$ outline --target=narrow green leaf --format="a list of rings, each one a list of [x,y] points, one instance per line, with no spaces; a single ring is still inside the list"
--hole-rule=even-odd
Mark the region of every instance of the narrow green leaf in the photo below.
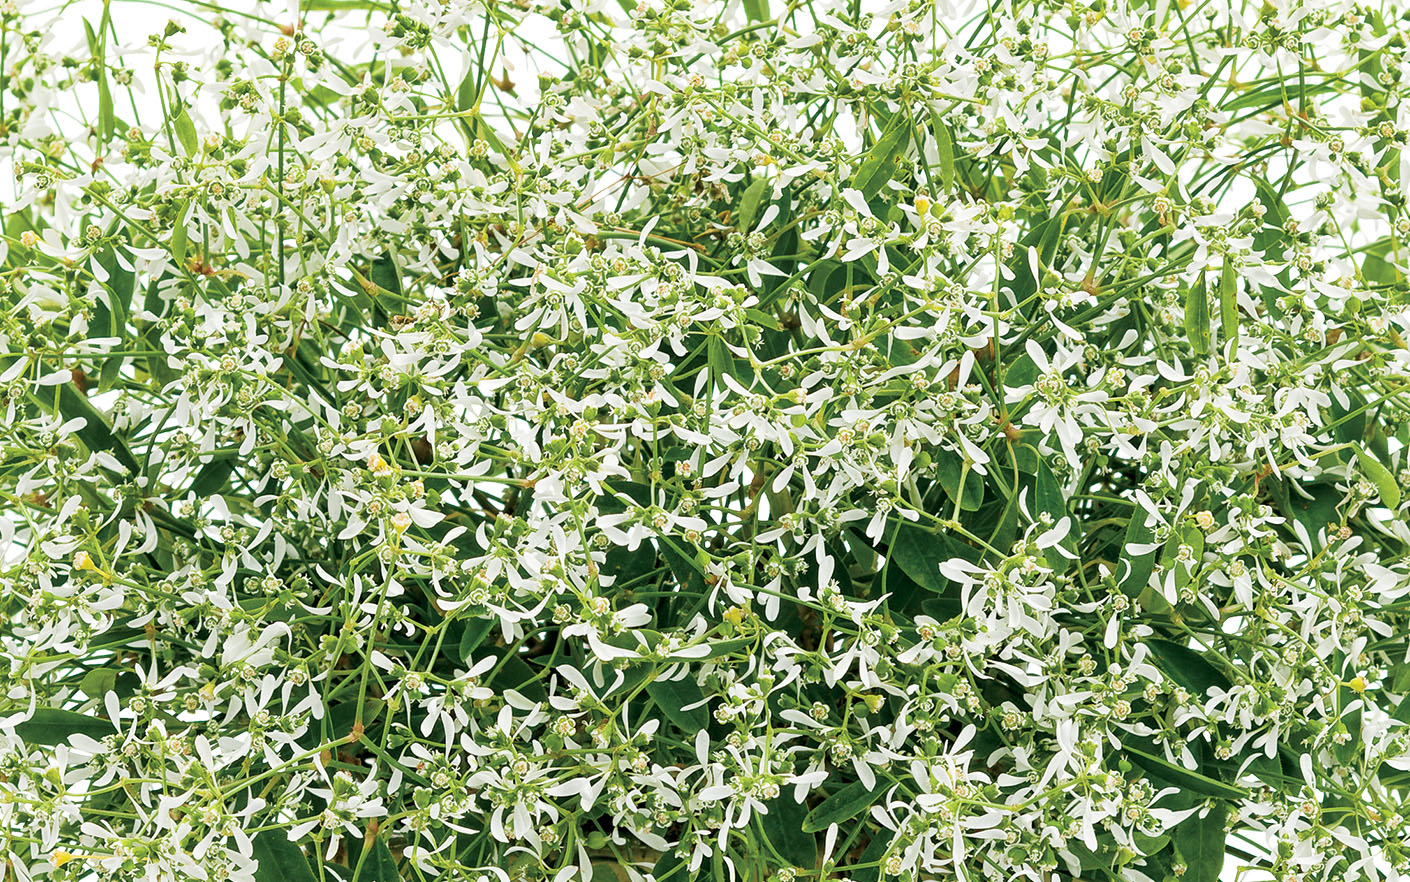
[[[15,732],[29,744],[56,745],[68,743],[70,737],[75,734],[82,734],[98,740],[117,731],[112,722],[89,714],[52,708],[37,708],[28,721],[17,724]]]
[[[1056,522],[1067,516],[1066,498],[1061,489],[1051,468],[1044,459],[1039,458],[1035,475],[1035,484],[1034,503],[1036,507],[1035,514],[1046,513]]]
[[[685,882],[693,877],[689,869],[690,863],[690,855],[688,850],[684,855],[678,853],[677,848],[663,851],[652,869],[651,876],[658,882]]]
[[[1211,340],[1210,314],[1207,288],[1202,276],[1192,284],[1187,292],[1185,304],[1185,327],[1193,353],[1200,356],[1209,355]]]
[[[216,456],[198,472],[189,489],[198,499],[216,494],[223,490],[234,470],[236,463],[233,453]]]
[[[1137,597],[1147,585],[1153,570],[1159,548],[1152,548],[1148,551],[1137,553],[1134,547],[1153,545],[1154,533],[1145,523],[1146,513],[1138,504],[1133,511],[1125,533],[1120,561],[1126,566],[1118,566],[1117,576],[1121,579],[1120,590],[1128,597]]]
[[[397,295],[401,295],[403,290],[397,265],[392,255],[388,253],[380,256],[374,260],[368,274],[369,280],[383,289]]]
[[[302,848],[288,839],[287,832],[283,830],[265,830],[256,835],[252,841],[254,857],[259,864],[255,872],[255,882],[317,882]]]
[[[953,141],[948,126],[937,117],[933,117],[932,127],[935,138],[940,170],[941,184],[946,191],[950,191],[955,179],[955,161]]]
[[[188,242],[188,232],[186,226],[186,218],[189,205],[185,200],[177,201],[176,219],[174,223],[171,238],[171,249],[173,260],[179,267],[185,267],[185,258]]]
[[[115,435],[106,419],[88,400],[85,395],[70,384],[65,384],[59,390],[59,411],[65,419],[82,418],[86,421],[84,427],[75,433],[88,449],[93,452],[106,451],[110,453],[135,476],[141,472],[141,467],[124,442]],[[35,399],[48,407],[48,395]]]
[[[661,709],[668,720],[685,732],[692,734],[706,727],[709,721],[708,712],[703,705],[686,709],[686,705],[699,704],[705,697],[701,689],[694,679],[688,676],[684,679],[669,681],[654,680],[646,686],[646,691]]]
[[[776,331],[781,329],[777,319],[773,315],[756,308],[746,308],[744,311],[745,315],[750,321],[768,329]]]
[[[817,859],[817,841],[813,834],[802,830],[807,811],[804,805],[795,801],[790,791],[766,803],[769,813],[760,817],[761,825],[774,849],[783,857],[797,867],[814,867]]]
[[[1237,340],[1239,328],[1239,314],[1237,302],[1237,281],[1235,268],[1230,259],[1226,257],[1223,265],[1220,288],[1221,302],[1221,334],[1225,341]]]
[[[110,390],[116,386],[121,378],[121,371],[124,359],[119,357],[111,357],[104,360],[100,369],[98,385],[99,392],[104,392]]]
[[[733,357],[722,337],[717,334],[710,337],[707,343],[707,360],[711,373],[712,382],[717,389],[725,388],[723,377],[727,374],[733,374]]]
[[[495,618],[477,618],[469,620],[465,623],[465,629],[458,644],[459,656],[462,662],[469,662],[473,653],[485,640],[495,623]]]
[[[850,820],[865,811],[882,796],[885,787],[878,780],[876,790],[868,789],[862,781],[856,781],[826,798],[817,806],[806,814],[802,826],[802,831],[806,833],[814,833],[825,830],[833,823],[840,824]]]
[[[86,673],[80,683],[80,691],[90,698],[98,698],[115,689],[118,675],[118,671],[112,668],[95,668]]]
[[[199,141],[196,129],[187,111],[184,106],[173,122],[176,136],[188,157],[195,156],[199,150]]]
[[[102,53],[98,36],[88,20],[84,18],[83,22],[86,38],[92,58],[100,62],[102,59]]]
[[[709,653],[702,658],[710,659],[728,656],[747,648],[753,647],[756,641],[752,638],[739,638],[722,642],[713,640],[708,641]]]
[[[1214,802],[1205,817],[1191,816],[1177,826],[1174,836],[1176,848],[1187,867],[1187,871],[1182,878],[1182,882],[1218,882],[1223,869],[1225,855],[1227,807],[1224,802]]]
[[[877,142],[860,165],[853,179],[853,185],[868,201],[877,194],[891,179],[896,167],[895,160],[903,154],[910,142],[911,128],[906,113],[900,112],[893,116]]]
[[[939,478],[944,490],[952,502],[958,500],[961,511],[975,511],[980,508],[984,498],[984,478],[976,472],[964,462],[958,453],[941,454],[938,464]]]
[[[500,139],[494,130],[479,114],[473,118],[474,128],[477,136],[484,139],[494,151],[509,158],[511,152],[507,145]]]
[[[1395,476],[1373,456],[1362,447],[1358,445],[1356,449],[1358,463],[1362,471],[1375,486],[1383,503],[1392,510],[1398,509],[1401,501],[1401,489]]]
[[[99,101],[99,124],[98,129],[100,140],[104,142],[111,139],[116,130],[116,121],[110,88],[105,70],[99,73],[97,82]]]
[[[1033,501],[1036,508],[1035,514],[1046,513],[1055,525],[1068,515],[1066,497],[1051,468],[1045,459],[1039,457],[1036,468]],[[1068,566],[1068,560],[1056,546],[1045,549],[1045,557],[1051,567],[1060,571]],[[1059,543],[1061,547],[1071,552],[1076,550],[1076,519],[1070,522],[1068,532]]]
[[[898,528],[895,538],[888,551],[888,558],[907,576],[920,586],[936,593],[944,593],[949,582],[939,572],[938,566],[952,557],[943,538],[916,527],[903,525]]]
[[[1177,589],[1183,589],[1193,578],[1199,569],[1204,547],[1204,533],[1194,523],[1186,523],[1178,528],[1172,535],[1166,546],[1164,564],[1174,568],[1174,584]],[[1189,560],[1183,562],[1178,559],[1180,546],[1187,546],[1190,550]]]
[[[458,86],[457,91],[456,110],[462,114],[470,110],[476,97],[475,93],[474,70],[472,69],[465,74]]]
[[[1135,748],[1128,745],[1123,745],[1123,755],[1155,777],[1163,779],[1171,784],[1201,794],[1232,799],[1246,798],[1249,794],[1248,790],[1227,784],[1199,773],[1188,770],[1161,757]]]
[[[134,274],[132,270],[123,268],[118,262],[115,252],[111,249],[103,252],[97,259],[109,276],[106,286],[107,303],[105,304],[109,315],[108,336],[125,337],[130,306],[134,285]]]
[[[758,215],[761,200],[766,190],[771,185],[766,179],[760,178],[752,182],[742,195],[740,205],[738,219],[738,227],[740,231],[746,233],[752,230],[753,224]]]
[[[1226,690],[1230,688],[1230,680],[1201,655],[1194,650],[1174,642],[1156,638],[1149,638],[1145,642],[1158,666],[1175,682],[1197,696],[1203,697],[1210,688],[1217,687]]]

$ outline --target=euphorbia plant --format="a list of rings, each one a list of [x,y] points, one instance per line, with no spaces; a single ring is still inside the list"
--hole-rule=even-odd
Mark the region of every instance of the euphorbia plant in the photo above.
[[[14,169],[0,248],[0,529],[4,659],[0,771],[6,878],[197,880],[903,880],[1023,878],[1209,882],[1242,866],[1285,880],[1401,878],[1409,862],[1400,807],[1410,785],[1406,487],[1407,331],[1404,9],[1395,4],[935,2],[324,0],[239,4],[111,2],[0,8],[0,160]]]

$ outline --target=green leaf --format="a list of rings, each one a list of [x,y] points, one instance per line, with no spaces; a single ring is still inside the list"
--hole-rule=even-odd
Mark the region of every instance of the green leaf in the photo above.
[[[711,659],[732,655],[742,649],[752,647],[756,642],[754,638],[737,638],[732,640],[722,641],[712,640],[708,642],[710,652],[702,658]]]
[[[116,130],[116,121],[110,88],[105,70],[100,73],[97,81],[99,100],[99,122],[98,129],[100,140],[105,142],[113,137]]]
[[[134,477],[141,472],[141,467],[126,445],[112,430],[105,417],[91,405],[85,395],[69,384],[59,387],[59,411],[67,419],[81,417],[87,422],[75,434],[91,452],[105,451],[111,453]],[[41,397],[36,396],[36,400],[48,407],[47,396]]]
[[[1055,524],[1067,515],[1066,499],[1051,468],[1044,459],[1039,458],[1036,466],[1034,501],[1036,508],[1035,514],[1042,513],[1048,514]]]
[[[401,295],[403,291],[398,268],[394,259],[390,252],[375,258],[368,273],[368,279],[381,288],[394,294]]]
[[[975,511],[980,508],[984,497],[984,479],[956,454],[941,454],[938,464],[939,478],[943,488],[952,501],[958,500],[960,509],[964,511]],[[961,494],[961,483],[963,479],[963,491]]]
[[[1039,457],[1036,464],[1033,503],[1036,508],[1035,514],[1046,513],[1055,524],[1068,516],[1066,496],[1046,460]],[[1069,565],[1068,559],[1055,547],[1045,548],[1045,557],[1051,567],[1058,571],[1065,571]],[[1075,523],[1070,523],[1068,532],[1059,544],[1070,552],[1076,550],[1077,528]]]
[[[216,494],[223,490],[234,470],[236,463],[235,454],[223,454],[217,456],[208,463],[198,472],[189,489],[198,499]]]
[[[868,845],[854,865],[857,869],[851,875],[856,882],[879,882],[881,866],[891,843],[891,833],[884,828],[872,836]]]
[[[1165,565],[1174,568],[1174,584],[1177,590],[1185,587],[1199,570],[1204,546],[1204,534],[1194,523],[1186,523],[1176,529],[1165,546]],[[1180,545],[1188,546],[1191,550],[1190,559],[1185,562],[1180,562],[1178,557]]]
[[[762,177],[752,182],[742,195],[739,208],[738,223],[739,230],[746,233],[750,231],[757,216],[761,200],[767,188],[771,188],[771,183]]]
[[[1333,395],[1328,409],[1332,419],[1332,430],[1334,439],[1340,444],[1354,445],[1366,438],[1367,420],[1367,400],[1353,388],[1343,390],[1347,397],[1347,407],[1342,407]],[[1349,462],[1351,452],[1347,452],[1344,462]]]
[[[75,734],[82,734],[95,739],[100,739],[117,731],[113,723],[89,714],[53,708],[37,708],[28,720],[15,726],[15,732],[29,744],[56,745],[68,743],[70,737]]]
[[[95,668],[86,673],[80,683],[80,691],[90,698],[100,698],[116,688],[118,671],[111,668]]]
[[[1269,480],[1265,482],[1280,514],[1301,524],[1313,541],[1314,546],[1320,548],[1321,544],[1316,537],[1342,521],[1337,509],[1344,500],[1344,495],[1330,479],[1303,484],[1285,478],[1280,480]],[[1289,522],[1283,527],[1292,533],[1292,526]]]
[[[814,834],[802,831],[806,815],[805,805],[795,801],[790,793],[786,793],[766,803],[769,813],[760,817],[762,827],[774,849],[796,867],[814,868],[817,860],[817,842]]]
[[[189,205],[186,200],[179,200],[176,204],[176,217],[171,236],[171,252],[174,263],[180,268],[184,268],[186,264],[185,257],[188,241],[188,232],[186,226],[186,218]]]
[[[853,185],[868,200],[877,195],[894,174],[897,157],[903,154],[910,142],[911,127],[906,113],[898,113],[893,116],[877,142],[860,165],[853,179]]]
[[[1127,597],[1137,597],[1148,584],[1159,548],[1155,547],[1143,553],[1135,553],[1133,546],[1153,545],[1154,533],[1145,523],[1146,513],[1138,504],[1133,511],[1125,533],[1122,552],[1120,560],[1124,567],[1118,566],[1117,576],[1121,578],[1120,589]]]
[[[1220,285],[1221,307],[1221,335],[1226,342],[1237,340],[1239,329],[1239,313],[1237,301],[1237,281],[1235,268],[1231,260],[1226,256],[1223,266]]]
[[[875,790],[868,789],[862,781],[856,781],[838,791],[825,799],[817,806],[807,813],[802,825],[802,831],[806,833],[815,833],[826,829],[833,823],[840,824],[850,820],[865,811],[882,796],[884,789],[881,781],[877,781],[877,786]]]
[[[476,97],[475,91],[474,72],[473,68],[465,74],[457,89],[456,112],[464,113],[470,110]]]
[[[369,850],[362,856],[355,882],[400,882],[400,876],[397,870],[396,863],[384,840],[379,838],[374,840]]]
[[[259,862],[255,874],[256,882],[316,882],[316,878],[301,847],[289,840],[285,830],[265,830],[256,835],[252,841],[254,858]]]
[[[683,731],[692,734],[708,726],[709,718],[706,708],[702,705],[686,709],[686,705],[699,704],[705,697],[701,689],[691,676],[682,679],[669,681],[653,680],[646,687],[646,691],[663,712],[667,719]]]
[[[1401,501],[1401,490],[1394,475],[1373,456],[1362,447],[1358,445],[1356,449],[1358,463],[1362,471],[1375,486],[1383,503],[1392,510],[1398,509]]]
[[[1197,356],[1209,355],[1211,343],[1210,311],[1206,284],[1202,276],[1188,289],[1185,304],[1185,327],[1192,350]]]
[[[1175,682],[1197,696],[1204,696],[1210,688],[1216,687],[1226,690],[1230,688],[1230,681],[1201,654],[1187,647],[1171,641],[1157,638],[1149,638],[1145,642],[1158,666]]]
[[[1123,755],[1128,757],[1133,763],[1142,767],[1153,777],[1159,778],[1184,789],[1206,795],[1234,799],[1248,798],[1249,792],[1245,789],[1233,786],[1170,762],[1161,757],[1123,744]]]
[[[106,302],[103,306],[109,317],[107,335],[117,337],[125,337],[131,300],[134,287],[134,274],[132,270],[123,268],[118,262],[116,252],[112,249],[107,249],[98,256],[98,262],[108,274],[109,278],[105,288]]]
[[[1197,815],[1191,816],[1176,827],[1174,838],[1176,849],[1188,868],[1181,882],[1217,882],[1224,867],[1226,833],[1224,828],[1227,815],[1227,805],[1222,802],[1214,802],[1206,815],[1202,818]]]
[[[744,0],[743,6],[747,19],[752,22],[761,22],[770,19],[769,12],[768,0]]]
[[[183,107],[173,122],[176,137],[188,157],[194,157],[199,152],[199,141],[196,130],[187,110]]]
[[[686,882],[694,877],[689,868],[690,864],[690,855],[688,851],[683,855],[678,854],[675,848],[664,850],[653,867],[651,875],[657,882]]]
[[[897,530],[896,536],[888,551],[889,558],[913,581],[924,588],[937,593],[944,593],[949,582],[939,572],[939,565],[953,557],[944,538],[916,527],[902,524]]]
[[[512,164],[511,151],[489,124],[485,122],[483,116],[478,114],[473,117],[473,127],[477,136],[484,139],[495,152],[509,158]]]
[[[936,147],[940,169],[940,177],[943,188],[948,191],[952,188],[955,178],[955,160],[953,142],[948,126],[936,116],[932,116],[932,129],[935,137]]]
[[[727,388],[724,383],[723,378],[726,374],[734,375],[734,358],[723,338],[716,333],[707,340],[707,362],[709,366],[712,384],[717,389]]]
[[[484,641],[495,623],[495,618],[476,618],[467,621],[458,645],[459,656],[462,661],[468,663],[473,653]]]

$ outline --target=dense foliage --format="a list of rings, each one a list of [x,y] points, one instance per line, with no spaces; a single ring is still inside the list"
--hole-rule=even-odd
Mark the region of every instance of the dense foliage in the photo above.
[[[5,879],[322,880],[1054,880],[1215,881],[1227,861],[1282,881],[1400,879],[1410,862],[1401,807],[1410,787],[1406,484],[1410,114],[1404,8],[1344,2],[793,0],[292,0],[286,3],[34,3],[0,5],[0,160],[14,169],[0,249],[0,641],[0,815]]]

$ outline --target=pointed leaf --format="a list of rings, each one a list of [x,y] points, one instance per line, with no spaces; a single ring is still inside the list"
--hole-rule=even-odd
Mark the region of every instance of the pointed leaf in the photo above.
[[[1174,839],[1177,852],[1188,868],[1181,882],[1218,882],[1224,866],[1226,833],[1224,828],[1227,815],[1227,805],[1222,802],[1215,802],[1204,817],[1196,815],[1189,817],[1176,828]]]
[[[1192,284],[1187,292],[1185,304],[1185,327],[1192,350],[1196,355],[1204,356],[1210,352],[1211,335],[1210,324],[1211,319],[1206,285],[1202,276]]]
[[[1226,257],[1223,265],[1220,288],[1221,304],[1221,333],[1225,341],[1237,340],[1239,328],[1239,313],[1237,301],[1237,281],[1235,268],[1230,259]]]
[[[188,157],[195,156],[199,150],[199,141],[196,129],[187,111],[184,106],[173,122],[176,137]]]
[[[468,663],[473,653],[484,641],[495,623],[494,618],[477,618],[466,621],[464,630],[458,644],[459,656],[462,661]]]
[[[739,230],[746,233],[750,231],[757,216],[761,200],[767,188],[771,187],[771,183],[762,177],[752,182],[742,195],[740,205],[738,219],[738,226]]]
[[[253,838],[253,855],[258,864],[255,874],[255,882],[317,882],[302,848],[289,840],[285,830],[264,830]]]
[[[932,128],[935,136],[941,183],[945,190],[949,191],[953,185],[955,178],[955,161],[953,141],[948,126],[937,118],[933,119]]]
[[[802,831],[806,833],[815,833],[826,829],[833,823],[840,824],[850,820],[865,811],[882,796],[885,787],[878,779],[876,790],[870,790],[860,781],[853,782],[825,799],[816,807],[807,813],[802,825]]]
[[[1397,509],[1401,501],[1401,490],[1395,476],[1373,456],[1358,445],[1356,449],[1358,463],[1362,471],[1375,486],[1383,503],[1392,510]]]
[[[1127,597],[1137,597],[1147,585],[1154,568],[1155,560],[1159,549],[1155,548],[1139,553],[1134,549],[1138,546],[1153,545],[1154,533],[1145,523],[1146,512],[1138,504],[1134,509],[1126,531],[1120,560],[1123,565],[1118,567],[1117,576],[1121,578],[1120,589]]]
[[[1157,665],[1175,682],[1197,696],[1203,697],[1211,687],[1216,687],[1226,690],[1230,688],[1230,681],[1201,654],[1190,648],[1171,641],[1151,637],[1145,641]]]
[[[894,175],[896,158],[903,155],[910,141],[911,127],[906,113],[902,112],[894,115],[879,139],[858,168],[853,179],[853,186],[868,200],[875,196]]]
[[[702,705],[686,709],[687,705],[697,704],[705,698],[700,686],[689,676],[684,679],[669,681],[654,680],[646,686],[646,691],[661,709],[669,721],[685,732],[693,735],[707,726],[709,719],[706,708]]]
[[[762,824],[770,843],[779,854],[797,867],[814,867],[817,860],[817,842],[814,835],[803,830],[806,813],[804,805],[793,800],[791,792],[786,793],[766,803],[769,814],[761,816]]]
[[[15,726],[15,731],[27,744],[52,745],[67,744],[73,734],[82,734],[95,739],[100,739],[117,731],[113,723],[89,714],[53,708],[42,707],[36,709],[29,719]]]

